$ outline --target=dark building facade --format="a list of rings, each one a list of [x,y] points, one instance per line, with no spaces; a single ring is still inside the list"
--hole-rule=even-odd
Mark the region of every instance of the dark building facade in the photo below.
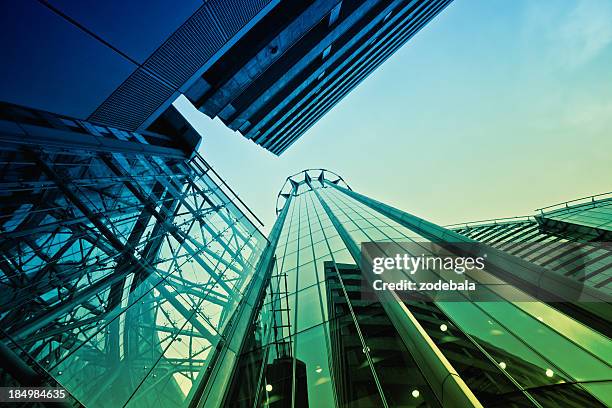
[[[449,4],[450,0],[400,1],[357,1],[319,0],[280,2],[222,57],[202,74],[185,94],[199,109],[211,117],[218,117],[228,126],[277,155],[282,153],[322,116]]]
[[[176,97],[189,88],[191,79],[201,70],[218,58],[278,1],[262,0],[222,0],[169,2],[165,1],[129,2],[114,0],[89,3],[59,0],[28,0],[2,5],[0,30],[5,40],[1,47],[4,63],[0,69],[0,100],[127,130],[144,130],[170,106]]]
[[[526,292],[520,301],[513,301],[494,289],[488,301],[440,301],[402,300],[390,291],[376,292],[374,297],[363,296],[364,284],[370,278],[360,270],[361,242],[375,242],[392,244],[436,242],[450,247],[457,242],[468,242],[466,237],[391,207],[351,190],[340,176],[325,170],[307,170],[290,177],[278,197],[278,219],[270,238],[276,258],[269,285],[237,362],[225,404],[234,407],[275,405],[285,407],[308,402],[309,406],[370,407],[442,406],[446,407],[489,406],[509,407],[609,406],[612,381],[610,366],[610,338],[605,325],[591,326],[592,321],[609,321],[609,303],[598,309],[583,309],[576,303],[573,308],[559,303],[541,301],[531,296],[528,284],[520,285]],[[541,275],[539,264],[528,262],[520,263],[509,251],[490,256],[485,270],[490,279],[498,279],[497,264],[513,261],[510,273],[521,279],[523,268],[535,276],[554,276],[554,270]],[[275,387],[272,366],[280,359],[292,361],[293,387]],[[551,281],[555,291],[575,282],[569,277]],[[298,393],[305,385],[308,393],[307,401]],[[585,290],[595,296],[602,295],[596,287]]]
[[[158,130],[159,122],[175,117],[171,104],[183,93],[200,110],[212,118],[219,117],[227,126],[276,154],[281,154],[324,114],[442,10],[452,0],[290,0],[221,0],[169,2],[124,2],[114,0],[90,4],[58,0],[26,0],[4,7],[0,22],[1,36],[6,39],[1,48],[6,63],[0,67],[0,101],[6,101],[103,125],[133,131]]]

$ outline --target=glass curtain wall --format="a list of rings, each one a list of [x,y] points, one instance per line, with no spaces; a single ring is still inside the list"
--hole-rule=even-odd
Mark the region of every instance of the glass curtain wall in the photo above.
[[[400,307],[404,316],[391,315],[386,304],[362,297],[362,275],[358,267],[360,242],[428,242],[424,236],[396,222],[353,196],[341,178],[328,171],[306,171],[290,177],[279,197],[279,209],[288,212],[276,250],[276,270],[254,332],[241,359],[241,366],[230,392],[231,406],[337,406],[341,407],[414,406],[438,406],[444,403],[443,385],[428,367],[442,363],[449,373],[460,377],[458,388],[473,406],[603,406],[611,404],[612,380],[610,339],[541,302],[512,302],[501,298],[496,302],[407,302]],[[407,321],[418,335],[407,341],[401,334]],[[280,382],[277,375],[279,360],[290,361]]]
[[[600,290],[608,295],[612,294],[612,249],[609,244],[612,233],[612,204],[611,193],[606,193],[539,209],[538,215],[508,219],[498,219],[451,225],[447,227],[467,237],[487,244],[539,265],[544,266],[549,270],[576,280],[582,284]]]
[[[196,154],[189,159],[138,152],[147,150],[146,140],[138,134],[74,123],[80,130],[72,149],[40,146],[3,147],[0,153],[2,167],[0,229],[0,325],[4,342],[13,352],[54,378],[77,400],[88,407],[114,407],[188,406],[212,361],[217,345],[225,341],[224,332],[255,273],[255,266],[268,241],[234,202],[235,198],[202,158]],[[141,144],[131,151],[94,150],[80,147],[78,142],[88,133],[110,145],[133,139]]]

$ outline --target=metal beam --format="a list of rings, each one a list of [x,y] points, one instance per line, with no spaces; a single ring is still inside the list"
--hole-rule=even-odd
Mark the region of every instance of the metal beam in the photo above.
[[[481,408],[482,406],[476,397],[417,320],[394,291],[374,291],[393,325],[396,329],[402,341],[412,356],[423,375],[427,380],[440,403],[445,407],[476,407]],[[355,263],[359,265],[361,261],[361,250],[335,215],[327,203],[316,189],[314,191],[320,203],[348,250]],[[364,273],[363,275],[370,284],[371,276]],[[325,181],[330,185],[336,186],[335,184]]]
[[[239,356],[244,349],[249,332],[249,328],[259,310],[258,307],[264,299],[266,287],[269,283],[273,269],[275,251],[290,206],[291,198],[288,198],[269,235],[269,241],[257,264],[254,275],[230,323],[224,331],[223,336],[227,341],[219,344],[213,357],[215,363],[210,370],[199,377],[197,385],[192,388],[190,408],[209,408],[226,406],[228,397],[229,385],[236,374]]]
[[[148,212],[152,214],[164,228],[167,232],[171,234],[182,246],[196,262],[205,269],[214,280],[229,293],[233,293],[233,289],[227,285],[223,278],[200,257],[199,252],[193,249],[187,242],[195,243],[196,247],[202,245],[179,229],[174,225],[169,223],[156,209],[156,204],[147,196],[140,189],[133,181],[124,181],[124,185],[144,204]],[[177,201],[186,206],[189,211],[193,214],[198,212],[188,205],[178,192],[159,177],[158,181],[167,188]],[[116,174],[121,176],[128,173],[107,156],[101,156],[105,164]]]
[[[487,271],[506,282],[518,287],[536,299],[541,299],[551,306],[569,315],[608,336],[612,338],[612,328],[609,323],[609,319],[612,314],[612,306],[609,295],[595,289],[586,286],[570,278],[555,273],[545,268],[499,250],[492,247],[487,247]],[[440,245],[453,252],[458,251],[452,243],[474,243],[478,242],[458,233],[439,226],[430,222],[353,191],[331,183],[325,182],[330,186],[405,227]],[[470,249],[464,246],[458,250],[464,252]],[[567,299],[576,299],[571,302]]]
[[[305,35],[335,7],[339,0],[317,0],[298,16],[289,23],[287,27],[256,54],[228,80],[218,88],[211,96],[207,97],[199,109],[211,117],[217,116],[234,98],[271,66],[288,50]]]

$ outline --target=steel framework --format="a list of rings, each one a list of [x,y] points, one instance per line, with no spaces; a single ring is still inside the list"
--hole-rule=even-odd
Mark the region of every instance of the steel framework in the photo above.
[[[86,406],[147,406],[165,404],[178,405],[190,400],[217,347],[227,340],[224,333],[254,275],[267,240],[236,203],[236,199],[212,169],[197,153],[189,157],[170,147],[161,155],[159,146],[148,145],[140,135],[73,121],[82,131],[62,129],[71,138],[48,146],[30,143],[51,127],[37,127],[38,134],[22,123],[13,122],[33,136],[20,140],[3,131],[3,138],[10,141],[0,151],[0,328],[10,351],[54,378]],[[83,145],[90,137],[103,138],[105,143],[95,149]],[[129,138],[140,151],[125,148]],[[10,375],[12,367],[3,367],[3,379]]]

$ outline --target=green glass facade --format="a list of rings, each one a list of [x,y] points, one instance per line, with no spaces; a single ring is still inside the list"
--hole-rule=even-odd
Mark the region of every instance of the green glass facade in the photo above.
[[[540,209],[540,213],[536,218],[542,224],[548,223],[547,227],[552,228],[552,224],[555,222],[559,223],[556,229],[557,231],[577,235],[583,234],[583,239],[600,240],[610,240],[612,228],[612,193],[608,193],[572,201]]]
[[[267,293],[241,355],[226,402],[228,406],[338,406],[342,407],[415,406],[603,406],[612,404],[612,371],[609,364],[612,358],[609,338],[548,304],[536,301],[514,302],[501,298],[493,302],[403,302],[390,293],[380,294],[378,300],[367,300],[361,295],[363,275],[358,268],[361,242],[428,242],[435,236],[454,239],[454,232],[434,225],[354,192],[336,175],[328,171],[310,170],[290,177],[279,197],[277,228],[281,233],[270,238],[277,258]]]
[[[602,194],[541,209],[535,215],[511,219],[490,220],[449,226],[453,230],[469,238],[483,242],[516,256],[545,267],[553,272],[562,274],[590,287],[612,294],[612,258],[609,243],[612,236],[612,200],[609,194]]]
[[[310,407],[612,407],[612,246],[612,192],[545,208],[526,218],[441,227],[354,191],[340,176],[325,169],[309,169],[288,177],[277,198],[277,219],[267,238],[257,227],[260,222],[198,152],[202,138],[177,108],[183,96],[200,111],[276,155],[282,154],[322,117],[440,13],[452,0],[210,0],[180,2],[92,2],[89,6],[63,1],[15,2],[2,13],[3,51],[0,123],[0,406],[8,387],[61,388],[67,392],[63,407],[305,408]],[[432,241],[450,251],[458,244],[485,243],[495,250],[481,277],[485,282],[511,282],[511,291],[488,289],[490,301],[403,300],[393,291],[364,293],[372,278],[362,266],[362,243],[384,244],[402,250],[408,242],[427,254]],[[561,300],[539,300],[538,291],[567,296]],[[32,401],[25,406],[50,406]]]

